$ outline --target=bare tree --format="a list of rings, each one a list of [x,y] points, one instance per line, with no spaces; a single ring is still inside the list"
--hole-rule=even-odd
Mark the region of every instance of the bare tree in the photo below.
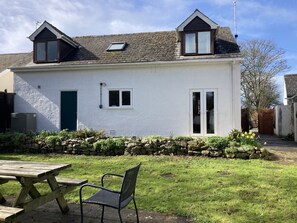
[[[242,98],[243,106],[249,109],[250,111],[261,108],[268,108],[279,103],[280,92],[276,82],[276,76],[289,68],[284,57],[285,52],[281,49],[277,48],[275,44],[271,41],[267,40],[252,40],[241,43],[241,51],[243,55],[244,59],[241,65],[241,84]]]

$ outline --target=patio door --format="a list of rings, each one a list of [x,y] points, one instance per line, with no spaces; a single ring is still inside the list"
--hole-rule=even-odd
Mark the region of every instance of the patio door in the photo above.
[[[215,89],[203,89],[199,90],[192,90],[190,94],[191,94],[191,102],[190,122],[191,126],[190,130],[192,135],[212,135],[216,134],[217,122],[217,104],[216,97],[217,97]]]
[[[61,94],[61,130],[65,129],[72,130],[77,130],[77,92],[75,91],[62,91]]]

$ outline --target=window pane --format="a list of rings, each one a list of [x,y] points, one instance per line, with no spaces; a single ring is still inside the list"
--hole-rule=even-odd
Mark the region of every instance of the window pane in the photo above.
[[[108,47],[107,51],[117,51],[118,50],[119,51],[124,49],[126,45],[126,42],[122,42],[124,43],[113,43]]]
[[[207,133],[210,134],[214,133],[214,92],[206,92],[206,102],[207,124]]]
[[[192,94],[193,100],[193,133],[197,133],[200,134],[201,132],[201,99],[200,92],[193,92],[193,96]]]
[[[195,40],[196,36],[195,38],[196,34],[194,33],[187,33],[189,34],[185,34],[185,53],[196,53],[196,38]]]
[[[49,61],[53,61],[57,60],[57,41],[49,41],[47,45],[47,60]]]
[[[198,35],[198,53],[201,54],[205,54],[210,53],[210,32],[199,32]]]
[[[111,107],[115,106],[119,107],[119,91],[109,91],[109,106]]]
[[[45,61],[45,44],[44,42],[42,43],[36,43],[35,56],[37,61]]]
[[[131,104],[131,96],[130,91],[122,91],[122,105],[125,106],[130,106]]]

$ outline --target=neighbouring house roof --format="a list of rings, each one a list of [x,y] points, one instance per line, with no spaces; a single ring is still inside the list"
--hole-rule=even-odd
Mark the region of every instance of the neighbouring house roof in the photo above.
[[[22,66],[29,63],[31,60],[32,62],[32,53],[18,53],[14,54],[0,54],[0,73],[9,68],[13,66]]]
[[[290,98],[296,96],[294,99],[295,102],[297,99],[297,74],[290,74],[288,75],[284,75],[285,87],[287,89],[285,89],[287,93],[287,98]]]

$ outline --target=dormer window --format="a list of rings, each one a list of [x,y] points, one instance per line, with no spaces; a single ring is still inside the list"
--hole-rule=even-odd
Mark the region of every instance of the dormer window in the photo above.
[[[75,52],[78,48],[80,44],[77,43],[71,38],[46,21],[44,21],[42,25],[29,36],[29,38],[33,43],[34,52],[33,55],[35,63],[47,63],[56,62],[58,63],[67,60],[68,56]]]
[[[210,54],[211,52],[211,32],[209,31],[204,31],[202,32],[197,32],[185,33],[184,36],[184,54]]]
[[[177,27],[178,35],[179,39],[181,43],[181,55],[188,56],[205,55],[214,54],[214,43],[216,31],[219,26],[198,10],[195,10],[193,14],[188,17],[184,22]]]
[[[58,61],[58,42],[56,41],[45,41],[43,42],[36,42],[35,45],[35,61],[38,62],[53,62]]]

